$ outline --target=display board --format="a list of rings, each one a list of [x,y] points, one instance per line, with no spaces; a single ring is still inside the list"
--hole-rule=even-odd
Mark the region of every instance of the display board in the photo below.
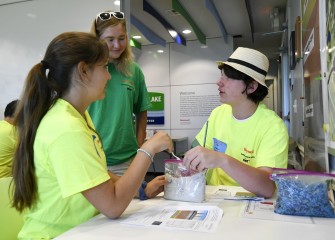
[[[171,125],[172,129],[190,129],[201,128],[206,121],[210,114],[213,109],[221,104],[218,92],[217,85],[213,84],[202,84],[204,85],[176,86],[171,86],[171,105],[176,109],[173,113],[173,118],[171,118]]]

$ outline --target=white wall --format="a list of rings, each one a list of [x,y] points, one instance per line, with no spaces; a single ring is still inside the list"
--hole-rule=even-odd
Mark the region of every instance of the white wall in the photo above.
[[[108,9],[115,10],[119,10],[119,6],[114,6],[113,1],[107,0],[42,0],[38,0],[6,5],[1,5],[6,3],[15,2],[11,0],[0,0],[0,97],[0,119],[2,119],[5,106],[11,101],[20,97],[20,93],[22,89],[25,78],[31,67],[42,60],[44,53],[49,42],[57,35],[66,31],[89,31],[91,25],[97,13]]]
[[[0,27],[1,31],[0,38],[0,119],[2,119],[5,106],[11,101],[20,97],[25,78],[32,66],[42,60],[48,43],[57,35],[66,31],[88,31],[93,20],[97,13],[107,9],[119,10],[119,6],[113,5],[113,1],[105,0],[37,0],[12,4],[14,0],[0,0]],[[166,130],[175,136],[188,135],[192,140],[208,116],[193,117],[191,124],[184,127],[179,125],[178,108],[170,105],[180,104],[178,98],[180,92],[191,88],[201,95],[212,95],[217,94],[216,82],[220,74],[214,61],[226,59],[233,51],[233,41],[230,37],[227,45],[223,39],[207,39],[208,48],[200,48],[201,44],[197,41],[189,41],[186,46],[170,43],[162,54],[157,53],[157,49],[162,47],[154,45],[143,46],[142,50],[136,52],[139,64],[143,69],[148,87],[150,91],[165,92],[165,111],[166,121],[164,126],[153,126],[152,128]]]
[[[223,38],[216,38],[212,39],[207,39],[207,48],[201,48],[201,44],[197,41],[188,41],[186,46],[170,43],[164,48],[154,45],[142,46],[141,51],[136,51],[136,60],[141,67],[144,73],[148,90],[154,92],[162,92],[165,96],[165,104],[164,109],[165,121],[165,125],[148,125],[148,129],[164,130],[170,133],[174,137],[182,137],[187,136],[189,140],[189,148],[195,136],[206,121],[212,109],[220,104],[216,82],[220,76],[220,72],[215,61],[220,60],[225,60],[230,56],[233,51],[233,43],[232,38],[228,38],[228,43],[224,42]],[[207,106],[203,106],[196,114],[186,114],[182,112],[181,107],[183,94],[191,94],[197,101],[201,101],[196,105],[201,105],[202,101],[205,101]],[[158,48],[165,51],[162,53],[157,53]]]

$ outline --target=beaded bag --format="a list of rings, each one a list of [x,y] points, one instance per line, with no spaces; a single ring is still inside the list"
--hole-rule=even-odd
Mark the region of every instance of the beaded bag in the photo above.
[[[285,174],[284,171],[276,171],[269,177],[276,183],[277,189],[277,197],[274,211],[279,214],[292,215],[335,218],[335,203],[334,199],[335,189],[335,175],[326,173],[309,172],[299,170],[301,171],[287,171]]]

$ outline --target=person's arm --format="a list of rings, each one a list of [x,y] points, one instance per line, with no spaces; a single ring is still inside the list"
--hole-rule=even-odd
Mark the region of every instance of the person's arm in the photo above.
[[[161,175],[156,177],[149,182],[148,181],[146,188],[145,186],[144,192],[147,198],[153,198],[157,196],[160,193],[164,191],[164,186],[167,182],[165,175]],[[110,175],[110,180],[115,184],[121,177],[109,171],[108,170],[109,177]],[[139,192],[138,190],[135,194],[135,197],[139,198]]]
[[[111,179],[97,186],[82,192],[86,199],[99,211],[106,216],[112,218],[117,218],[122,214],[133,198],[137,193],[140,186],[151,163],[151,160],[147,154],[139,150],[132,163],[124,175],[119,178],[116,182],[113,181],[114,177],[114,174],[110,173]],[[168,149],[169,151],[173,151],[173,145],[171,139],[166,132],[157,132],[154,136],[144,143],[141,148],[144,149],[153,157],[155,153]]]
[[[139,146],[141,146],[143,144],[146,137],[147,118],[147,111],[144,111],[137,114],[136,115],[136,134],[138,145]]]
[[[249,191],[254,193],[259,196],[266,197],[271,197],[275,190],[275,183],[268,176],[272,173],[272,169],[267,167],[255,168],[245,164],[230,156],[226,154],[207,149],[203,147],[197,146],[186,153],[183,160],[186,167],[190,168],[194,170],[201,171],[205,169],[217,168],[217,167],[221,168],[231,177],[240,184],[240,186]]]
[[[156,177],[149,182],[148,181],[147,185],[144,190],[145,194],[147,198],[153,198],[155,197],[164,190],[164,186],[167,182],[165,175],[161,175]],[[117,175],[109,171],[108,172],[110,178],[113,182],[114,183],[120,179],[120,176]],[[139,191],[138,190],[134,197],[139,197]]]
[[[111,180],[115,183],[116,181],[120,179],[120,176],[119,176],[108,170],[108,174],[109,174]]]

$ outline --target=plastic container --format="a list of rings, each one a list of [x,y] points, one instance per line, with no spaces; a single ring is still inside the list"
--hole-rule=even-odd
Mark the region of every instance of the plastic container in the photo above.
[[[333,174],[309,172],[299,170],[297,171],[292,170],[284,173],[284,170],[275,172],[269,177],[276,183],[277,189],[277,198],[274,211],[279,214],[292,215],[335,218],[334,202],[335,182],[335,175]]]
[[[165,167],[165,176],[168,182],[164,187],[164,197],[165,199],[181,201],[194,202],[201,202],[205,201],[205,188],[206,184],[205,175],[205,171],[201,172],[191,171],[187,170],[180,160],[172,159],[168,159],[164,161]]]

